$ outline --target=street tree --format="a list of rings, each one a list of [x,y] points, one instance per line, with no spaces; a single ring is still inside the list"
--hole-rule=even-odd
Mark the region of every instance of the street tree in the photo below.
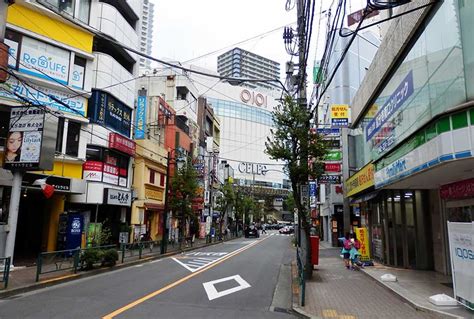
[[[222,232],[222,227],[224,219],[228,217],[226,213],[234,207],[236,199],[236,194],[233,185],[227,180],[219,189],[221,196],[217,196],[216,205],[217,210],[221,212],[221,215],[219,231]]]
[[[188,158],[183,166],[176,171],[174,176],[171,181],[171,192],[169,205],[174,214],[179,217],[179,236],[182,238],[185,234],[185,229],[186,221],[194,217],[192,206],[193,199],[196,198],[199,185],[198,182],[198,176],[190,158]]]
[[[308,179],[317,179],[323,172],[323,160],[326,153],[326,147],[325,142],[319,134],[308,129],[311,116],[307,109],[303,108],[290,96],[286,96],[283,100],[272,113],[275,128],[271,130],[271,136],[267,138],[265,152],[273,159],[285,162],[284,169],[288,176],[291,182],[293,200],[298,212],[298,216],[301,223],[301,229],[304,233],[305,247],[310,248],[310,232],[311,224],[309,218],[309,212],[306,206],[301,200],[301,193],[300,186],[308,183]],[[305,268],[306,275],[310,278],[312,274],[311,257],[311,253],[310,249],[306,249]]]

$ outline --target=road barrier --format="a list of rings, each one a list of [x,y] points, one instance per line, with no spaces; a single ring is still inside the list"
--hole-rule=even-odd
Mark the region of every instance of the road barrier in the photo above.
[[[2,273],[2,275],[0,278],[0,283],[4,282],[3,283],[4,288],[5,290],[8,286],[9,274],[10,271],[11,257],[0,257],[0,273]]]

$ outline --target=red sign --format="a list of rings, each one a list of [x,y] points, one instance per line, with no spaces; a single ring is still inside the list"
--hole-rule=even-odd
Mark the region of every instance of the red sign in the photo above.
[[[339,163],[325,163],[325,171],[328,172],[340,172],[341,170],[341,164]]]
[[[135,156],[136,150],[136,144],[134,141],[124,137],[119,134],[115,133],[110,133],[109,136],[109,148],[118,150],[132,156]]]
[[[441,186],[440,191],[440,197],[443,199],[461,199],[465,198],[474,197],[474,179],[470,179],[454,183]]]
[[[352,13],[347,16],[348,22],[348,26],[350,26],[354,24],[359,23],[362,19],[365,12],[366,16],[363,18],[366,19],[377,15],[380,13],[376,10],[369,10],[364,8],[364,9],[359,10]]]

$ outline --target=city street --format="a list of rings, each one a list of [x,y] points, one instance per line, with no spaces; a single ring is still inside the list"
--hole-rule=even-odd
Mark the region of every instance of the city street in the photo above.
[[[153,261],[101,275],[87,278],[0,301],[0,318],[169,318],[257,318],[293,318],[285,311],[291,308],[291,292],[289,278],[285,278],[283,285],[278,285],[280,271],[284,268],[288,270],[285,274],[289,275],[290,262],[293,256],[290,236],[280,235],[274,232],[256,239],[252,238],[246,239],[242,238],[164,259]]]

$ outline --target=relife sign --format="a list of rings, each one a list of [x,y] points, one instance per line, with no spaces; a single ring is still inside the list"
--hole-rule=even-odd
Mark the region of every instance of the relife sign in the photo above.
[[[266,175],[267,171],[266,165],[262,164],[248,163],[243,162],[239,163],[238,168],[239,172],[249,174],[262,175]]]

